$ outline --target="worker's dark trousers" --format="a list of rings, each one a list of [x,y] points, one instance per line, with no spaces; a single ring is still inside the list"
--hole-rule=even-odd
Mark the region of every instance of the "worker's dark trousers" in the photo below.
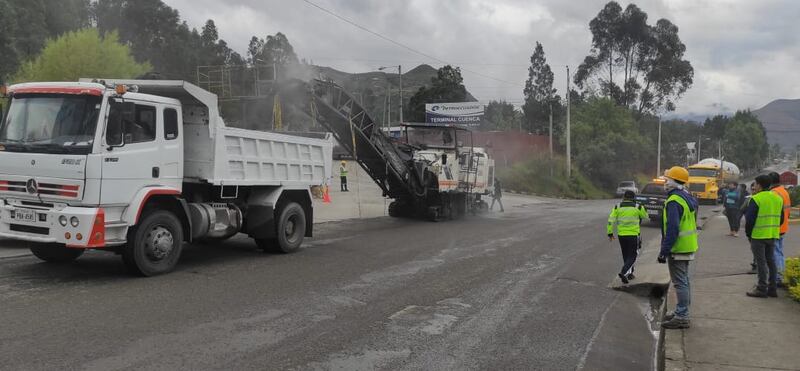
[[[731,208],[725,207],[725,214],[728,220],[729,224],[730,230],[734,232],[738,232],[740,228],[741,213],[740,213],[739,209],[734,207],[729,207]]]
[[[488,209],[492,210],[495,203],[495,201],[497,201],[500,207],[501,212],[505,210],[504,209],[502,202],[501,197],[493,197],[490,208]]]
[[[341,191],[348,191],[347,181],[347,177],[346,176],[342,176],[340,177],[341,183]]]
[[[633,272],[633,267],[636,260],[638,254],[639,240],[639,236],[619,236],[619,241],[622,253],[624,264],[621,270],[620,274],[625,275]]]

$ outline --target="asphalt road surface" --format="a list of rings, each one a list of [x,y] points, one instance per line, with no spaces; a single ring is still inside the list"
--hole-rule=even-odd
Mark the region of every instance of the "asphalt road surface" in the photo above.
[[[43,263],[30,256],[0,259],[0,369],[171,370],[313,369],[328,370],[395,369],[455,370],[546,369],[652,369],[655,338],[648,321],[649,300],[608,288],[621,264],[618,244],[605,239],[605,222],[612,201],[566,201],[506,196],[506,212],[435,223],[386,217],[319,224],[316,236],[294,255],[261,254],[247,238],[236,238],[221,244],[188,246],[176,272],[153,278],[132,278],[126,272],[118,256],[91,251],[74,263],[59,266]],[[656,240],[656,228],[645,228],[645,239]]]

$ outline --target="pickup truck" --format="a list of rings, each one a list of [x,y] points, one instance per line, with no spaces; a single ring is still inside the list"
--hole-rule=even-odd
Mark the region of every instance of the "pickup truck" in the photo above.
[[[663,182],[650,182],[645,185],[642,190],[641,193],[636,196],[636,202],[643,206],[647,211],[650,220],[657,223],[661,222],[663,207],[667,197]]]

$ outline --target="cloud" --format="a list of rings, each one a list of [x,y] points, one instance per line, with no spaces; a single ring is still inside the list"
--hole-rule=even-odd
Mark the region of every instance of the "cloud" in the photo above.
[[[543,44],[549,62],[556,75],[556,86],[562,95],[566,85],[565,66],[570,65],[573,72],[589,51],[591,39],[587,24],[608,1],[516,0],[416,0],[394,1],[340,0],[312,0],[317,4],[385,36],[442,60],[461,66],[468,89],[481,100],[502,99],[517,102],[522,101],[522,87],[527,76],[528,61],[537,40]],[[687,48],[686,57],[695,67],[695,83],[678,103],[678,113],[712,114],[723,108],[757,108],[776,98],[800,98],[800,87],[792,80],[800,58],[800,25],[795,20],[800,12],[800,2],[788,0],[739,1],[729,0],[644,0],[634,2],[648,14],[651,25],[659,18],[667,18],[680,28],[679,34]],[[243,55],[251,35],[262,37],[279,31],[286,34],[299,56],[321,64],[351,72],[371,71],[381,65],[402,63],[407,70],[423,62],[439,67],[441,63],[390,43],[342,21],[302,1],[258,0],[164,0],[167,4],[177,9],[192,27],[201,27],[206,19],[214,19],[222,38]],[[620,1],[624,8],[630,1]]]

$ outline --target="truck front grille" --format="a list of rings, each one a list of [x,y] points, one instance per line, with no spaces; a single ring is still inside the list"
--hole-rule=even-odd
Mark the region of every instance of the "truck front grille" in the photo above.
[[[690,183],[689,186],[689,191],[692,192],[705,192],[705,184],[701,183]]]
[[[9,229],[12,231],[27,233],[43,235],[49,235],[49,228],[43,227],[32,226],[16,224],[10,224]]]

